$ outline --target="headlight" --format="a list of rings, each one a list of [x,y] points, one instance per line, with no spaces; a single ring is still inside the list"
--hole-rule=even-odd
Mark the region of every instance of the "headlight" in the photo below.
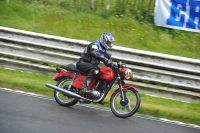
[[[129,69],[127,69],[125,73],[125,79],[132,79],[133,77],[133,72]]]
[[[133,74],[131,70],[127,68],[121,68],[120,70],[120,74],[121,78],[125,79],[123,78],[127,79],[131,79],[130,78],[132,79],[133,78]]]

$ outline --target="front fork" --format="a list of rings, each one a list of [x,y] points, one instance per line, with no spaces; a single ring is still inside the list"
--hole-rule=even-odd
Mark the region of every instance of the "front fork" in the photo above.
[[[125,102],[126,100],[126,96],[125,98],[124,92],[122,86],[122,81],[120,76],[119,71],[118,69],[115,69],[115,75],[118,77],[116,79],[118,83],[119,87],[120,95],[121,93],[122,102]]]
[[[125,98],[124,92],[122,86],[122,79],[121,81],[120,77],[118,77],[117,82],[118,82],[120,94],[121,94],[122,102],[125,102],[126,96]]]

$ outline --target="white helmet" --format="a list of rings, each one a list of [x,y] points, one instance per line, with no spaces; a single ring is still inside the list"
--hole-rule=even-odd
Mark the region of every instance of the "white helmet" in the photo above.
[[[111,33],[107,32],[106,32],[102,34],[100,38],[100,42],[105,49],[108,50],[110,47],[111,49],[114,44],[114,38]]]

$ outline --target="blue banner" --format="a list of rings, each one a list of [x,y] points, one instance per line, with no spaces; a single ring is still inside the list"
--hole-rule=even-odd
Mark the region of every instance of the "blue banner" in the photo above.
[[[160,26],[171,28],[196,32],[200,32],[200,0],[156,0],[155,11],[154,9],[155,14],[154,17],[155,25]]]

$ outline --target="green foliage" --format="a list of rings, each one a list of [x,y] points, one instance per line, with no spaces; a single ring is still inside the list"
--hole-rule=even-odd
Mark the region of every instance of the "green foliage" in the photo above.
[[[200,34],[196,33],[159,27],[154,26],[152,19],[153,16],[154,0],[111,0],[109,10],[106,9],[108,1],[102,0],[95,1],[94,9],[90,10],[88,0],[72,0],[74,1],[58,0],[11,0],[9,4],[5,1],[0,1],[1,8],[0,9],[0,25],[2,26],[37,32],[41,33],[54,35],[83,40],[93,41],[94,39],[98,39],[102,32],[109,31],[115,36],[115,45],[144,50],[180,56],[200,59],[200,53],[199,55],[200,47],[199,43],[200,41]],[[146,21],[146,12],[148,12],[148,18]]]
[[[122,16],[120,15],[125,14],[126,14],[126,4],[124,0],[116,0],[115,9],[116,15]]]

